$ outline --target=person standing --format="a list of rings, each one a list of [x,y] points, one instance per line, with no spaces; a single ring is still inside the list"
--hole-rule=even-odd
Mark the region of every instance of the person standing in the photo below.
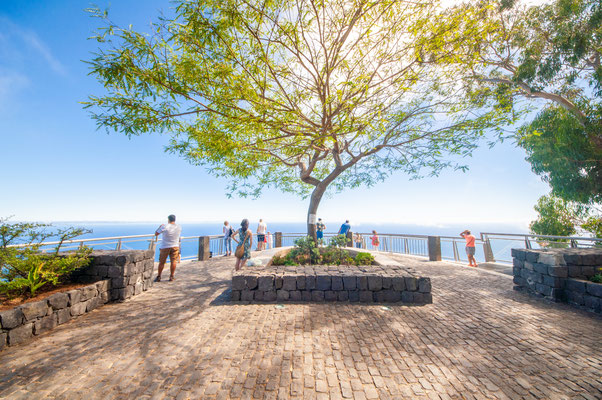
[[[350,228],[349,220],[346,220],[344,224],[342,224],[339,230],[338,234],[341,235],[346,235]]]
[[[473,267],[477,267],[477,263],[475,257],[474,257],[476,249],[475,244],[476,239],[468,229],[459,234],[466,240],[466,247],[465,247],[469,263],[469,266]]]
[[[155,236],[162,235],[160,250],[158,272],[155,282],[160,282],[162,274],[168,255],[170,259],[170,276],[169,281],[175,280],[175,276],[176,264],[179,259],[181,227],[175,223],[176,219],[175,215],[168,215],[168,225],[162,224],[155,232]]]
[[[272,239],[272,235],[268,230],[266,237],[267,248],[270,249],[271,249],[273,245]]]
[[[259,222],[257,230],[257,251],[261,251],[265,249],[265,237],[267,230],[267,225],[262,221],[264,220],[260,219]]]
[[[370,237],[372,244],[373,249],[378,250],[380,242],[379,243],[379,238],[377,233],[374,229],[372,232],[373,236]]]
[[[224,256],[230,256],[232,253],[232,239],[231,237],[234,232],[234,231],[230,226],[228,221],[224,222],[223,230],[224,238],[223,236],[224,244]]]
[[[237,271],[244,267],[247,261],[250,257],[250,252],[252,245],[252,232],[249,228],[249,223],[248,219],[243,219],[241,223],[241,228],[234,233],[233,238],[237,243],[237,247],[235,253],[236,259],[235,270]],[[236,237],[238,233],[238,241]],[[239,250],[240,247],[243,250]]]
[[[354,239],[356,248],[362,248],[362,237],[359,232],[356,232],[354,235]]]
[[[326,228],[325,224],[323,223],[321,218],[318,218],[318,221],[316,225],[316,234],[318,242],[319,245],[323,243],[323,235],[324,231]]]

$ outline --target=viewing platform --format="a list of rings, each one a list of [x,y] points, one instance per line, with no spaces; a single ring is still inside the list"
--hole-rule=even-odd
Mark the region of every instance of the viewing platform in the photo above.
[[[175,282],[161,282],[124,303],[109,303],[24,343],[1,350],[0,398],[23,399],[59,398],[64,399],[206,399],[247,398],[338,399],[525,398],[550,399],[602,397],[599,372],[602,361],[602,316],[582,311],[565,304],[544,302],[513,289],[512,276],[448,262],[428,262],[426,258],[394,254],[385,255],[432,279],[433,303],[417,306],[398,304],[327,303],[245,304],[230,302],[230,288],[234,257],[215,257],[206,261],[192,261],[179,264]]]

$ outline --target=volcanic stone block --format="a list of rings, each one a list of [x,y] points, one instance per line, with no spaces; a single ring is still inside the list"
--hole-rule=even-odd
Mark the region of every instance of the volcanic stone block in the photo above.
[[[302,300],[301,291],[297,290],[294,290],[289,292],[289,300],[292,301],[300,301]]]
[[[343,284],[344,290],[356,290],[357,286],[357,278],[354,276],[343,276]]]
[[[276,301],[277,297],[277,293],[276,290],[271,290],[269,291],[265,291],[264,293],[263,300],[269,302]]]
[[[111,278],[115,278],[124,276],[124,272],[122,268],[116,265],[110,265],[108,269],[107,275]]]
[[[55,328],[58,324],[57,319],[57,315],[53,313],[34,322],[34,334],[37,335],[43,332],[51,330]]]
[[[277,300],[280,301],[285,301],[289,299],[289,291],[282,289],[281,290],[277,290]]]
[[[129,281],[129,278],[126,276],[119,276],[121,277],[113,278],[112,281],[112,287],[117,288],[125,288],[127,285]]]
[[[247,289],[252,290],[257,288],[258,282],[258,277],[253,275],[249,275],[245,277],[245,284]]]
[[[48,297],[48,304],[55,310],[57,310],[62,309],[67,307],[69,302],[69,296],[65,293],[57,293]]]
[[[569,265],[579,265],[583,264],[581,257],[581,255],[577,254],[563,254],[564,259],[566,264]]]
[[[568,277],[568,268],[565,266],[549,266],[548,269],[548,275],[557,277],[566,278]]]
[[[392,278],[392,288],[396,291],[402,291],[406,289],[405,281],[404,277],[398,276],[396,276]]]
[[[417,284],[417,279],[413,277],[405,277],[405,282],[406,290],[409,291],[415,291],[418,289]]]
[[[522,268],[524,267],[524,260],[520,260],[516,258],[514,258],[513,261],[513,267]]]
[[[31,322],[15,328],[9,331],[8,332],[8,344],[12,345],[20,343],[32,337],[33,335],[33,322]]]
[[[241,293],[241,291],[239,290],[232,290],[231,293],[231,300],[234,301],[240,301]]]
[[[316,282],[316,289],[320,291],[326,291],[331,289],[331,277],[327,275],[317,275]]]
[[[103,280],[101,281],[96,283],[96,287],[99,293],[105,292],[111,288],[110,285],[111,280]]]
[[[339,291],[344,289],[343,279],[342,276],[332,276],[331,283],[331,287],[333,291]]]
[[[392,277],[390,276],[383,276],[382,279],[382,288],[385,289],[390,289],[392,286]]]
[[[349,301],[352,302],[359,302],[360,294],[359,295],[360,291],[358,290],[351,290],[353,291],[349,291]]]
[[[119,255],[115,257],[115,264],[117,264],[119,266],[125,266],[127,263],[129,261],[127,256],[125,255]]]
[[[26,321],[30,321],[35,319],[46,315],[48,311],[48,305],[46,300],[39,301],[30,303],[26,303],[20,306],[20,308],[24,316]]]
[[[297,289],[296,284],[297,278],[298,277],[294,276],[285,275],[283,278],[283,284],[282,289],[288,291],[296,290]]]
[[[129,298],[134,295],[135,290],[134,286],[128,286],[125,288],[126,294],[126,299]]]
[[[592,282],[587,282],[586,289],[587,293],[594,296],[598,297],[602,297],[602,284],[600,284]]]
[[[70,311],[72,316],[78,316],[84,314],[86,311],[87,302],[81,302],[71,306]]]
[[[386,299],[385,295],[386,295],[385,291],[381,290],[380,291],[374,292],[373,297],[374,297],[376,302],[382,303],[386,301]]]
[[[412,292],[413,294],[413,303],[418,304],[424,304],[425,300],[424,297],[424,293],[416,292]]]
[[[538,263],[534,263],[533,266],[535,271],[539,273],[546,274],[548,273],[548,265],[546,264]]]
[[[338,295],[336,291],[329,290],[324,292],[325,300],[328,301],[335,301],[338,299]]]
[[[297,289],[302,290],[304,290],[306,287],[306,276],[304,275],[300,275],[296,277],[298,278],[297,279],[296,283]]]
[[[401,299],[403,303],[410,303],[414,302],[414,292],[407,291],[403,291],[401,295]]]
[[[311,295],[312,301],[319,302],[323,302],[325,298],[325,296],[324,291],[320,290],[313,290],[311,293]]]
[[[526,251],[521,249],[511,249],[511,254],[513,258],[516,258],[522,261],[524,261],[526,258]]]
[[[360,291],[363,290],[368,290],[368,277],[364,275],[357,277],[357,287]]]
[[[418,288],[419,292],[424,293],[431,292],[431,283],[429,278],[422,277],[418,279]]]
[[[134,285],[134,295],[138,295],[138,294],[142,293],[143,289],[143,286],[141,280]]]
[[[582,268],[581,266],[568,265],[568,276],[572,278],[579,278],[583,277]]]
[[[261,291],[268,291],[273,289],[274,285],[274,277],[271,275],[263,275],[258,278],[258,290]]]
[[[394,290],[389,289],[384,291],[385,300],[383,301],[388,302],[397,302],[401,301],[401,292]]]
[[[591,266],[600,265],[602,264],[602,254],[583,254],[582,257],[582,264]]]
[[[531,251],[526,252],[526,256],[525,260],[531,263],[533,263],[537,262],[539,257],[539,253]]]
[[[1,332],[0,330],[0,350],[2,350],[8,343],[8,333],[6,332]]]
[[[248,289],[245,289],[241,291],[241,301],[252,301],[254,296],[254,292],[253,291]]]
[[[584,296],[582,293],[572,292],[570,292],[570,291],[566,293],[567,301],[571,303],[579,305],[583,305],[584,303]]]
[[[551,290],[552,288],[543,284],[536,284],[536,291],[548,297],[551,296]]]
[[[312,290],[316,289],[316,277],[313,275],[307,275],[306,278],[306,285],[305,289],[308,290]]]
[[[24,319],[23,311],[19,308],[12,309],[0,312],[0,321],[2,329],[12,329],[22,324]]]
[[[256,290],[252,292],[254,292],[254,300],[257,301],[263,301],[264,299],[264,291]]]
[[[373,294],[373,292],[368,290],[361,290],[359,293],[359,301],[361,302],[370,303],[374,301]]]
[[[275,279],[275,286],[274,284],[275,289],[282,289],[283,285],[283,278],[280,276],[276,276]]]
[[[345,290],[342,290],[337,292],[338,300],[344,302],[349,300],[349,292]]]
[[[600,298],[599,298],[595,296],[585,295],[584,298],[584,306],[589,309],[591,310],[598,311],[600,310]]]
[[[312,296],[311,294],[312,292],[308,290],[303,290],[305,291],[301,291],[301,297],[303,302],[309,302],[312,300]]]
[[[586,282],[584,281],[571,279],[567,279],[566,282],[566,288],[568,291],[572,291],[580,293],[585,293],[586,291]]]
[[[382,276],[378,276],[374,275],[376,276],[368,276],[368,290],[373,291],[380,291],[382,288]]]
[[[245,283],[245,277],[241,275],[234,275],[232,278],[232,289],[235,290],[241,291],[241,290],[245,289],[246,284]]]
[[[514,276],[513,279],[513,283],[519,286],[526,286],[526,281],[523,277],[519,276]]]
[[[552,277],[548,275],[543,275],[543,284],[549,286],[553,288],[561,288],[563,285],[564,280],[561,278],[556,277]]]
[[[562,266],[566,265],[564,258],[561,254],[551,253],[539,253],[539,256],[537,261],[540,263],[549,265],[554,266]]]

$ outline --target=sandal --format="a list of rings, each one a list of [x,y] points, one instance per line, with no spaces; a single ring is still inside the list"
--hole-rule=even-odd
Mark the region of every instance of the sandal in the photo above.
[[[175,279],[175,277],[174,276],[170,276],[169,281],[174,281]]]
[[[157,276],[154,281],[155,282],[161,282],[161,277],[159,276]]]

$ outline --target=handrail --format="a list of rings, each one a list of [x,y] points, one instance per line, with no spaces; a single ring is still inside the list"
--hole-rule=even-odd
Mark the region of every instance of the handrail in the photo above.
[[[141,235],[119,236],[114,237],[92,238],[75,239],[69,240],[62,241],[44,242],[38,244],[44,246],[54,245],[61,244],[67,244],[87,242],[94,242],[112,240],[128,239],[132,238],[136,238],[155,237],[154,233],[149,235]],[[21,244],[8,245],[7,247],[27,247],[33,245],[29,243],[25,243]]]
[[[523,237],[521,238],[528,237],[538,238],[551,239],[579,240],[591,241],[602,242],[602,238],[588,237],[559,236],[553,235],[524,234],[495,233],[485,232],[481,232],[481,240],[484,240],[482,236],[502,236]]]

